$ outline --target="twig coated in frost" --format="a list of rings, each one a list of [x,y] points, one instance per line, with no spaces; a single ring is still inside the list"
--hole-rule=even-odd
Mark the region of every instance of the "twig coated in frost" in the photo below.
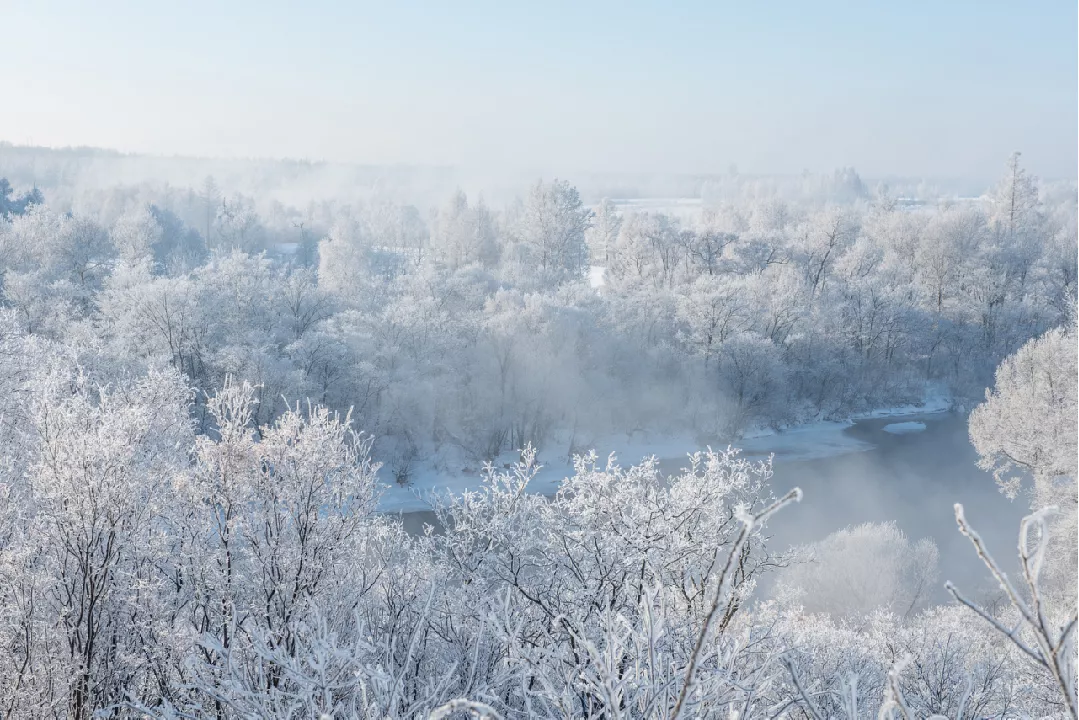
[[[768,517],[786,505],[802,500],[802,490],[795,488],[756,515],[742,520],[743,526],[720,574],[715,596],[698,637],[689,661],[681,689],[674,709],[670,717],[674,720],[678,720],[684,710],[687,697],[693,683],[696,670],[703,647],[710,633],[711,627],[727,589],[734,558],[740,554],[755,524]]]
[[[1074,719],[1079,717],[1079,704],[1076,697],[1076,680],[1068,668],[1068,659],[1062,656],[1064,652],[1071,652],[1069,638],[1076,625],[1076,616],[1072,618],[1059,633],[1053,632],[1045,615],[1039,580],[1042,559],[1048,539],[1045,517],[1056,510],[1052,507],[1045,508],[1025,517],[1021,523],[1018,546],[1021,567],[1030,598],[1030,605],[1021,597],[1007,576],[989,553],[978,533],[967,522],[962,504],[955,504],[955,515],[961,532],[971,540],[978,554],[1007,595],[1013,607],[1020,613],[1021,621],[1013,630],[1008,630],[984,609],[961,595],[951,582],[945,586],[956,600],[979,615],[1029,657],[1048,671],[1061,692],[1070,716]],[[1037,648],[1032,648],[1019,638],[1018,634],[1024,622],[1037,642]],[[1031,525],[1037,529],[1037,543],[1032,550],[1029,545]]]
[[[462,711],[468,711],[478,718],[489,720],[502,720],[498,712],[488,705],[480,702],[466,699],[455,699],[435,709],[429,716],[429,720],[442,720],[455,712]]]

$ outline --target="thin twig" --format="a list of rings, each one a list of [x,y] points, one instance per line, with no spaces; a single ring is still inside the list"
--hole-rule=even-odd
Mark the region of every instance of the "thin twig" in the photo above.
[[[740,518],[743,526],[729,554],[720,575],[715,596],[710,609],[706,617],[690,658],[683,684],[674,709],[671,715],[671,720],[678,720],[683,712],[688,694],[693,683],[694,677],[703,647],[710,633],[711,627],[730,582],[730,571],[735,557],[739,556],[755,525],[765,520],[774,513],[788,504],[801,501],[802,492],[799,488],[795,488],[755,516],[742,511]]]

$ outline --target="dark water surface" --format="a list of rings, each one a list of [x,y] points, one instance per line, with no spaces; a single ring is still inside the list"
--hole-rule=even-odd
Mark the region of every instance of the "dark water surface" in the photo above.
[[[1017,567],[1017,543],[1019,522],[1030,509],[1024,497],[1011,501],[1000,493],[991,474],[977,468],[977,455],[968,438],[966,416],[943,413],[923,416],[859,421],[844,432],[873,445],[873,450],[823,459],[776,465],[773,483],[777,495],[798,485],[804,491],[804,501],[777,514],[769,530],[777,547],[819,540],[836,529],[865,522],[895,521],[911,540],[930,537],[939,549],[941,574],[936,600],[947,599],[942,583],[948,578],[970,595],[996,587],[969,540],[958,532],[953,506],[962,503],[968,520],[986,542],[992,555],[1011,574]],[[925,423],[926,431],[897,435],[882,431],[888,424],[912,420]]]
[[[977,456],[968,439],[966,416],[948,413],[928,415],[862,420],[843,431],[874,447],[870,450],[825,458],[777,463],[772,483],[777,496],[798,485],[805,492],[803,502],[785,509],[770,521],[767,533],[772,536],[771,546],[781,548],[820,540],[837,529],[866,522],[895,521],[912,541],[925,537],[933,539],[940,552],[941,575],[935,599],[945,601],[944,580],[950,579],[971,596],[994,587],[990,576],[976,556],[970,541],[958,532],[952,505],[963,503],[968,520],[983,537],[995,558],[1012,574],[1017,566],[1016,553],[1019,520],[1029,511],[1025,498],[1010,501],[999,492],[992,476],[976,467]],[[425,523],[437,524],[430,511],[402,512],[401,518],[409,532],[420,533]],[[882,431],[890,423],[923,421],[926,431],[898,435]],[[670,459],[660,462],[664,472],[674,473],[686,464],[684,459]]]

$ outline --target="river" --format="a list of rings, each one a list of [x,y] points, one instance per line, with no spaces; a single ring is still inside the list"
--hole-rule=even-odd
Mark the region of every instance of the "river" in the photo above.
[[[1030,508],[1023,496],[1011,502],[999,491],[992,474],[977,468],[977,455],[968,437],[966,415],[939,413],[926,416],[862,420],[844,431],[873,446],[871,450],[819,459],[776,465],[773,483],[777,495],[797,486],[803,489],[804,501],[777,514],[770,527],[774,546],[782,547],[821,539],[834,530],[859,523],[894,520],[910,539],[931,538],[939,548],[941,577],[934,600],[948,599],[942,583],[948,578],[970,594],[994,588],[994,583],[973,549],[971,542],[958,531],[953,506],[962,503],[968,520],[986,542],[993,556],[1011,573],[1018,569],[1017,544],[1019,522]],[[923,432],[904,434],[887,433],[882,428],[900,421],[919,421],[927,426]]]
[[[930,537],[939,548],[941,577],[934,600],[946,601],[943,581],[948,578],[971,595],[993,588],[992,580],[976,556],[970,541],[958,532],[952,505],[962,502],[968,519],[985,540],[994,556],[1011,573],[1017,567],[1016,554],[1018,524],[1029,508],[1023,497],[1010,501],[999,492],[991,474],[977,468],[977,456],[968,438],[966,416],[949,413],[860,420],[842,432],[869,445],[870,449],[817,459],[776,462],[772,483],[777,496],[798,485],[805,492],[803,501],[780,512],[768,525],[772,548],[780,548],[819,540],[837,529],[865,522],[895,521],[911,540]],[[426,511],[402,512],[401,519],[410,532],[419,533],[425,523],[434,523],[433,513]],[[886,433],[884,427],[898,422],[922,422],[925,431],[902,434]],[[666,473],[676,472],[686,464],[684,459],[664,459],[660,465]]]

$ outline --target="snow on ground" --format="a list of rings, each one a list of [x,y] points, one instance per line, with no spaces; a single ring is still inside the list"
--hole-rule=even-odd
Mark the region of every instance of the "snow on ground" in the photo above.
[[[605,275],[606,271],[606,267],[602,266],[590,266],[588,274],[588,279],[589,283],[592,288],[598,288],[604,286],[606,283],[606,279]]]
[[[852,437],[844,432],[853,422],[831,422],[827,421],[807,424],[779,432],[765,431],[743,439],[737,444],[748,457],[765,456],[774,452],[776,463],[817,459],[872,449],[872,445]]]
[[[926,427],[925,423],[914,421],[889,424],[882,428],[883,431],[893,434],[905,434],[925,431]]]
[[[781,431],[767,430],[754,432],[733,443],[749,459],[763,459],[772,453],[776,464],[818,459],[871,450],[874,446],[843,432],[857,420],[933,414],[949,410],[952,401],[943,393],[931,388],[923,404],[883,408],[853,416],[851,420],[814,422]],[[461,494],[464,490],[482,488],[482,465],[450,457],[418,464],[407,487],[396,484],[385,467],[379,474],[385,488],[378,506],[382,512],[405,512],[431,509],[432,495]],[[706,449],[690,434],[674,435],[656,435],[636,433],[594,439],[583,444],[595,450],[602,464],[613,452],[620,467],[629,467],[648,457],[656,457],[669,467],[682,459],[688,467],[688,453]],[[530,491],[549,495],[555,492],[563,479],[573,473],[573,463],[567,456],[568,442],[551,442],[552,449],[540,453],[537,460],[542,467],[529,486]],[[909,421],[890,424],[883,429],[894,433],[918,432],[927,428],[923,422]],[[500,470],[518,460],[516,453],[504,453],[492,464]]]
[[[933,389],[927,394],[925,399],[921,405],[906,405],[880,409],[851,416],[854,420],[892,417],[899,416],[933,414],[950,410],[952,406],[952,400],[947,394],[937,389]]]
[[[747,459],[763,459],[774,452],[776,463],[807,460],[870,450],[874,446],[843,433],[852,422],[819,422],[780,432],[760,433],[733,443]],[[380,474],[384,489],[378,508],[385,513],[431,509],[433,495],[461,494],[464,490],[482,488],[482,466],[444,463],[438,468],[435,463],[425,463],[414,469],[408,486],[397,485],[385,468]],[[596,452],[602,466],[613,453],[619,466],[629,467],[653,456],[671,466],[684,461],[680,467],[689,467],[688,453],[706,449],[689,434],[677,436],[649,436],[638,434],[630,438],[625,435],[603,438],[586,444]],[[557,490],[562,480],[573,472],[572,462],[566,456],[566,444],[559,450],[540,452],[537,462],[543,466],[529,485],[530,491],[551,495]],[[502,470],[518,459],[516,454],[505,453],[493,465]]]
[[[780,432],[760,433],[732,443],[748,459],[763,459],[774,453],[774,462],[781,463],[814,459],[870,450],[874,446],[843,433],[852,422],[819,422]],[[482,488],[482,465],[472,465],[459,469],[426,463],[414,470],[408,486],[399,486],[385,468],[379,475],[385,487],[378,507],[383,513],[431,509],[433,495],[460,495],[464,490]],[[613,453],[619,466],[629,467],[653,456],[670,466],[684,460],[684,468],[689,466],[688,454],[705,449],[691,435],[677,436],[616,436],[599,439],[586,445],[596,451],[602,466]],[[572,462],[567,458],[564,445],[561,451],[540,452],[537,462],[543,466],[529,485],[530,491],[548,494],[556,492],[562,480],[573,472]],[[516,454],[504,453],[493,465],[500,470],[517,460]],[[714,446],[715,451],[727,448]]]

